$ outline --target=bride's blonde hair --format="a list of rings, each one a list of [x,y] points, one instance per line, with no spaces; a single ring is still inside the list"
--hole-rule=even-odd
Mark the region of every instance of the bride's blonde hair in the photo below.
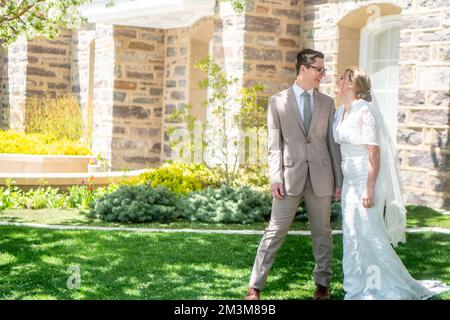
[[[371,90],[371,81],[369,77],[366,72],[362,69],[358,67],[354,66],[346,69],[344,74],[348,76],[353,85],[353,90],[355,94],[356,98],[364,100],[370,102],[372,101]]]

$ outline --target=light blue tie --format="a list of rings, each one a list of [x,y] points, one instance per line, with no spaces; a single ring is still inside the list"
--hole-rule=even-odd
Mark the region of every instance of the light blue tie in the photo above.
[[[304,91],[302,94],[304,110],[303,111],[303,121],[306,132],[307,133],[309,133],[310,126],[312,114],[311,109],[311,104],[310,95],[308,92]]]

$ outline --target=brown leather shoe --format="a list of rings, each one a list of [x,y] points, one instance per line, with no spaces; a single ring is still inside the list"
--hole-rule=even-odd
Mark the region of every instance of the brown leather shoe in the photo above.
[[[315,290],[313,299],[316,300],[330,300],[331,298],[330,292],[329,288],[318,284],[316,284],[316,290]]]
[[[249,288],[247,294],[245,298],[245,300],[260,300],[260,290],[255,288]]]

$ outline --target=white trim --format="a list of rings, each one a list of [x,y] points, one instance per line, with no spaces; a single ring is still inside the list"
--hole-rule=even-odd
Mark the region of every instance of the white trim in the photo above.
[[[214,15],[216,0],[133,0],[118,0],[114,6],[107,8],[105,0],[98,0],[81,7],[81,14],[88,19],[88,23],[100,23],[131,26],[164,29],[187,27],[191,26],[203,17]]]

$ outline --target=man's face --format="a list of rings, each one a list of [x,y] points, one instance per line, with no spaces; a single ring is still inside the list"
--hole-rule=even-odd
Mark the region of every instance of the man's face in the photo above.
[[[315,61],[308,66],[302,65],[301,68],[301,73],[303,73],[303,82],[309,87],[317,89],[319,88],[321,80],[325,75],[326,71],[324,63],[324,60],[320,58],[316,58]]]

